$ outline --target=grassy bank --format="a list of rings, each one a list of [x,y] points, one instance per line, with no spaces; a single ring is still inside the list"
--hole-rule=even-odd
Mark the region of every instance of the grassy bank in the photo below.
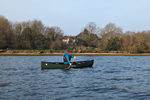
[[[0,50],[0,54],[4,53],[7,54],[15,54],[19,53],[17,54],[21,53],[25,53],[30,54],[28,53],[37,54],[48,54],[59,53],[63,53],[66,51],[64,50]],[[130,53],[127,51],[108,51],[94,50],[69,50],[70,53]]]
[[[25,56],[33,56],[44,55],[42,56],[47,55],[64,55],[62,54],[66,51],[62,50],[0,50],[0,56],[20,56],[24,55]],[[93,50],[70,50],[70,54],[73,55],[142,55],[147,56],[145,55],[150,55],[150,53],[138,53],[134,54],[127,51],[109,51]]]

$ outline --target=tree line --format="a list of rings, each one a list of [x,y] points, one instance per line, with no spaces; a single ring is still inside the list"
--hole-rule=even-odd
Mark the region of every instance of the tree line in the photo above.
[[[129,51],[131,53],[149,53],[150,51],[150,30],[145,30],[140,32],[139,30],[138,32],[132,31],[128,31],[124,33],[123,32],[122,28],[117,26],[113,23],[109,23],[103,28],[99,28],[95,23],[91,22],[84,27],[83,33],[82,31],[79,35],[78,33],[79,43],[79,44],[91,47],[95,47],[99,50],[106,51]]]
[[[20,22],[16,22],[14,23],[7,20],[4,16],[0,16],[0,49],[12,48],[13,49],[51,49],[49,48],[63,49],[66,45],[62,43],[63,42],[59,39],[64,36],[63,35],[64,33],[62,29],[58,27],[50,27],[46,26],[39,20],[28,21]]]
[[[62,42],[62,38],[64,35],[64,31],[59,27],[50,27],[46,26],[39,20],[28,21],[20,22],[12,22],[3,16],[0,16],[0,49],[12,48],[13,49],[39,49],[39,50],[55,48],[57,50],[62,50],[68,48],[72,45],[73,47],[82,49],[82,47],[88,47],[89,50],[96,49],[104,51],[128,51],[134,53],[150,52],[150,30],[140,31],[142,32],[128,31],[124,33],[123,34],[122,28],[117,26],[113,23],[108,23],[104,28],[100,28],[93,22],[88,23],[77,36],[78,42],[77,40],[75,44],[71,44],[69,45]]]

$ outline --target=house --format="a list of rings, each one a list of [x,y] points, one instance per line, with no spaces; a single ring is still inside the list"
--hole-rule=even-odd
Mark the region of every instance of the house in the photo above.
[[[74,42],[78,41],[77,36],[73,36],[69,35],[71,36],[64,36],[62,39],[63,42],[70,45],[76,45],[76,43]]]

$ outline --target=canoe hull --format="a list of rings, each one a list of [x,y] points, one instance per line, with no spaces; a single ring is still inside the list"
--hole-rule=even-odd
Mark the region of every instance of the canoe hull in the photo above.
[[[43,62],[42,60],[41,65],[41,69],[64,69],[69,67],[69,64],[65,64],[62,62]],[[72,68],[81,68],[88,67],[92,67],[92,66],[94,62],[94,60],[88,60],[86,61],[82,61],[74,62],[71,67]]]

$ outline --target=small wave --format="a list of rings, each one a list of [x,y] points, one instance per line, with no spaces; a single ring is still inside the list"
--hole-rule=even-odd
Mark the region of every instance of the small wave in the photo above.
[[[0,83],[0,87],[3,87],[10,86],[11,82],[7,83]]]

